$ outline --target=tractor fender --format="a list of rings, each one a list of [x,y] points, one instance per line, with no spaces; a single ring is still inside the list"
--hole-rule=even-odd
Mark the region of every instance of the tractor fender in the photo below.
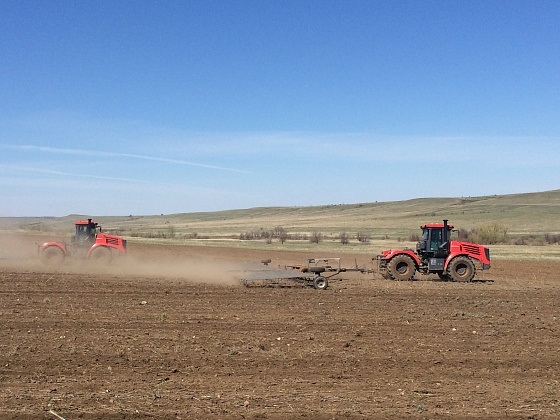
[[[53,246],[61,249],[65,256],[66,254],[67,256],[68,252],[65,244],[61,242],[51,241],[48,242],[46,242],[40,246],[40,249],[41,253],[46,249],[49,247]]]
[[[126,254],[126,240],[116,236],[103,234],[97,234],[95,242],[90,251],[99,246],[103,246],[117,250],[121,254]]]
[[[384,257],[386,261],[388,261],[395,257],[395,256],[403,254],[407,255],[413,259],[417,269],[421,264],[421,262],[418,257],[414,252],[412,249],[403,249],[399,250],[390,250],[385,255],[385,251],[383,254],[383,258]]]

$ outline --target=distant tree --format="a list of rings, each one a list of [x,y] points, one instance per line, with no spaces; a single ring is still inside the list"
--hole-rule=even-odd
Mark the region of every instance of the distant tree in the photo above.
[[[280,242],[283,244],[285,243],[288,238],[288,233],[284,231],[280,233],[278,237]]]
[[[283,244],[288,238],[288,234],[284,228],[280,226],[276,226],[273,230],[273,236],[279,239],[279,241]]]

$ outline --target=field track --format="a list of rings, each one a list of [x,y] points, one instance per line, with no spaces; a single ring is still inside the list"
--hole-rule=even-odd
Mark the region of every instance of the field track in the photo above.
[[[0,411],[1,419],[56,419],[54,412],[65,419],[299,419],[418,418],[560,418],[560,335],[559,331],[560,263],[498,261],[474,283],[463,284],[426,280],[400,283],[355,273],[323,291],[299,287],[281,288],[244,288],[234,279],[243,265],[271,257],[273,265],[296,263],[317,255],[218,248],[130,245],[128,257],[108,270],[74,263],[52,270],[31,259],[2,259],[0,263]],[[354,263],[354,256],[343,256],[347,265]],[[370,262],[362,256],[355,256],[359,264]]]

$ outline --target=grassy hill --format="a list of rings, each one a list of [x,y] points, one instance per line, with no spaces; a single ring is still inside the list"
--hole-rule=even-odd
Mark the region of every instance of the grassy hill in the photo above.
[[[164,215],[95,217],[95,215],[72,215],[56,218],[0,218],[0,229],[7,230],[40,231],[58,233],[69,233],[73,231],[72,221],[93,216],[108,231],[118,231],[121,235],[138,236],[151,236],[185,237],[194,235],[210,237],[232,237],[248,231],[271,230],[279,225],[288,232],[304,234],[317,231],[327,235],[334,235],[344,232],[352,233],[361,232],[373,238],[407,238],[418,231],[420,225],[427,222],[438,222],[446,218],[458,228],[472,229],[495,221],[506,227],[510,236],[535,234],[560,233],[560,190],[545,192],[475,197],[447,198],[421,198],[403,201],[305,207],[268,207],[211,212],[188,213]]]

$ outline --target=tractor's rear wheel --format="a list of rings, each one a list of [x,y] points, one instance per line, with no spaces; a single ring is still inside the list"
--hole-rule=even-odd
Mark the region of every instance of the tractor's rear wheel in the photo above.
[[[89,259],[94,262],[106,265],[110,263],[112,259],[112,255],[111,250],[110,248],[104,246],[100,246],[92,250],[90,254]]]
[[[324,290],[328,288],[328,280],[324,277],[320,276],[316,276],[313,280],[313,284],[314,288],[320,290]]]
[[[53,267],[61,265],[64,260],[65,256],[64,251],[57,246],[48,246],[42,251],[41,256],[42,261],[45,265]]]
[[[474,265],[470,258],[464,256],[460,256],[453,259],[449,264],[448,270],[449,274],[454,281],[459,282],[471,282],[474,277],[476,270]]]
[[[415,276],[416,268],[412,258],[407,255],[402,254],[394,257],[390,260],[387,267],[387,271],[391,277],[395,280],[402,281],[406,281],[410,280]]]

